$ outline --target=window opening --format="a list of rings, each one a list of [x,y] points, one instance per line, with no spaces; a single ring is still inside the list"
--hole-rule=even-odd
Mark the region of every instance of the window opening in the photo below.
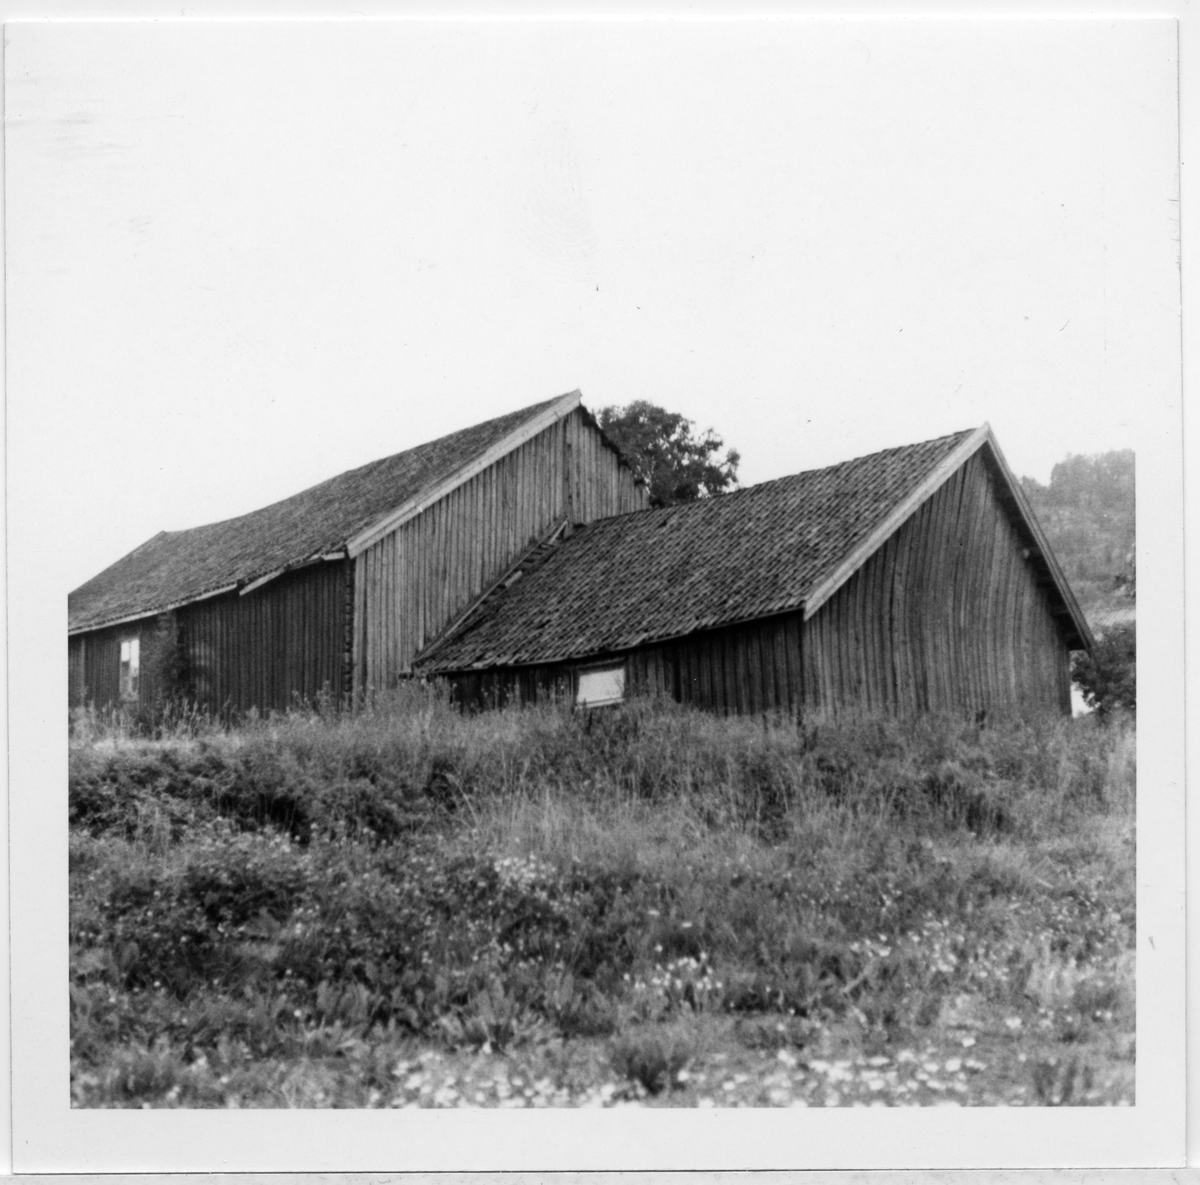
[[[600,668],[595,668],[579,671],[575,701],[577,706],[596,707],[623,702],[625,695],[625,673],[624,664]]]
[[[140,638],[123,639],[120,644],[120,695],[122,699],[136,699],[138,695],[140,666]]]

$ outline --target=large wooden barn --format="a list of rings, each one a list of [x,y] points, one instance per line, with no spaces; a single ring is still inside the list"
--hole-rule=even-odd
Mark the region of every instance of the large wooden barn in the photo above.
[[[482,424],[357,469],[252,514],[190,530],[160,533],[70,594],[68,640],[70,703],[147,705],[174,694],[215,710],[278,709],[327,693],[337,699],[393,685],[410,671],[413,658],[477,601],[535,543],[569,534],[575,525],[644,508],[646,491],[574,393]]]
[[[969,712],[1070,711],[1069,652],[1092,644],[1089,628],[988,426],[667,509],[647,510],[645,490],[574,392],[357,469],[255,513],[192,530],[161,533],[72,593],[69,600],[70,703],[149,705],[176,694],[214,710],[279,709],[325,694],[340,702],[392,686],[409,675],[445,677],[465,703],[492,704],[556,695],[594,706],[650,693],[724,712],[797,714],[812,709]]]
[[[415,671],[449,679],[465,702],[485,704],[559,694],[596,706],[646,692],[732,714],[856,708],[894,713],[945,711],[985,714],[1070,711],[1070,650],[1092,645],[1088,626],[987,424],[981,428],[780,479],[700,502],[608,518],[533,550],[515,573],[416,658]]]

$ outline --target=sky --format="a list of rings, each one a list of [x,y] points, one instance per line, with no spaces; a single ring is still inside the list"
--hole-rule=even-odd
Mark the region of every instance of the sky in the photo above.
[[[715,431],[740,452],[743,485],[990,421],[1014,470],[1044,480],[1065,455],[1136,447],[1144,462],[1178,436],[1180,374],[1175,30],[1172,21],[775,20],[36,23],[6,25],[6,252],[9,506],[37,512],[38,535],[9,545],[41,549],[58,596],[155,534],[243,514],[347,469],[479,421],[578,388],[592,409],[646,398]]]

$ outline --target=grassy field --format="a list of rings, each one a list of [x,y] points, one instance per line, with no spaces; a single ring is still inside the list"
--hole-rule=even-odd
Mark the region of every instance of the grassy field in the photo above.
[[[583,715],[553,706],[464,717],[422,688],[352,716],[295,713],[225,731],[185,721],[159,739],[139,739],[85,714],[72,721],[70,796],[72,1095],[77,1107],[318,1107],[640,1105],[1125,1105],[1134,1102],[1134,729],[1130,720],[1082,720],[979,728],[952,721],[731,721],[651,702]]]

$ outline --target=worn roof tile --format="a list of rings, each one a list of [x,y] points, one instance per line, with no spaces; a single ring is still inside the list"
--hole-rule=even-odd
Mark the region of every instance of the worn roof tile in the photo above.
[[[90,629],[188,602],[234,584],[242,585],[270,573],[340,549],[357,534],[412,498],[422,496],[558,401],[551,399],[346,472],[272,505],[241,517],[178,532],[161,532],[71,593],[68,605],[69,630]]]

